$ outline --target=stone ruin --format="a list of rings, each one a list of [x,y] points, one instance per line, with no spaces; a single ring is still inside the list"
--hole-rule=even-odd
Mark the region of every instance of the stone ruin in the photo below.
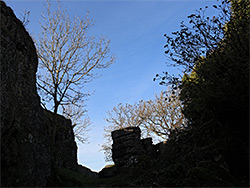
[[[162,151],[164,151],[164,142],[154,145],[153,146],[152,139],[153,138],[149,138],[141,139],[141,131],[139,127],[129,127],[122,129],[113,131],[112,134],[113,143],[112,146],[112,158],[114,162],[117,167],[129,167],[135,165],[140,162],[140,158],[145,156],[150,158],[155,159],[161,156]]]

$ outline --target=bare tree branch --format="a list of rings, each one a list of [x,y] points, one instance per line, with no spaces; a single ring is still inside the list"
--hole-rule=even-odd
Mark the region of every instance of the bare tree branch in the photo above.
[[[166,140],[171,130],[184,127],[186,123],[186,119],[182,113],[182,105],[179,99],[179,91],[176,91],[175,94],[170,93],[170,89],[167,93],[162,92],[158,95],[155,95],[155,99],[146,101],[141,100],[133,105],[127,104],[124,105],[120,103],[110,111],[108,111],[108,118],[105,119],[110,125],[104,129],[105,133],[104,136],[107,142],[102,145],[102,149],[104,150],[106,160],[108,161],[113,160],[110,158],[111,154],[111,145],[112,141],[111,136],[111,132],[115,130],[127,127],[140,127],[142,130],[142,137],[146,137],[150,136],[156,139],[161,140]]]
[[[40,95],[42,99],[50,99],[45,106],[49,109],[48,106],[52,106],[51,110],[55,113],[61,113],[67,117],[72,119],[73,123],[79,125],[79,123],[74,122],[75,119],[79,119],[81,114],[81,116],[85,115],[86,111],[82,109],[82,103],[85,97],[90,95],[82,90],[82,89],[85,84],[91,81],[96,77],[98,69],[103,69],[107,68],[114,63],[115,59],[110,53],[109,47],[110,41],[104,38],[97,38],[89,35],[88,32],[93,25],[93,21],[88,16],[88,12],[84,18],[78,17],[71,19],[67,13],[66,9],[63,9],[59,0],[57,9],[52,11],[51,4],[49,0],[47,0],[46,11],[42,16],[42,20],[40,23],[42,31],[37,41],[35,41],[39,60],[39,67],[37,83]],[[90,124],[88,121],[83,121],[82,128]],[[77,132],[84,130],[79,128]],[[74,110],[80,110],[77,112]]]

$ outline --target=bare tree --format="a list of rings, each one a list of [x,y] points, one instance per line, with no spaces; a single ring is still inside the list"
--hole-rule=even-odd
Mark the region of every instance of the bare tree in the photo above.
[[[30,11],[24,10],[23,14],[20,15],[20,19],[23,24],[25,27],[29,24],[30,20],[29,18],[30,14]]]
[[[166,140],[171,130],[173,130],[177,128],[183,127],[185,123],[185,119],[183,114],[182,113],[182,107],[180,99],[179,101],[178,91],[174,94],[168,94],[168,96],[165,95],[162,91],[159,96],[155,94],[155,100],[141,101],[140,102],[136,107],[135,115],[140,119],[141,119],[141,123],[140,127],[141,127],[146,131],[149,136],[153,134],[159,137],[164,140]]]
[[[71,105],[67,105],[67,109],[66,107],[64,111],[64,116],[69,119],[71,119],[74,132],[75,138],[77,138],[80,142],[85,143],[87,142],[88,135],[86,134],[89,129],[90,124],[91,126],[91,121],[89,117],[87,116],[86,112],[87,112],[83,107],[84,105],[79,106]]]
[[[102,149],[105,155],[106,161],[111,161],[111,145],[112,141],[111,136],[111,132],[115,130],[127,127],[140,127],[142,131],[142,137],[146,137],[150,136],[154,138],[159,141],[167,140],[169,135],[170,131],[175,129],[180,128],[185,126],[186,121],[182,112],[182,105],[179,99],[178,91],[173,94],[169,90],[166,95],[166,93],[161,91],[160,95],[155,95],[155,99],[146,101],[141,100],[133,105],[127,104],[124,105],[120,103],[117,107],[115,107],[110,111],[108,111],[108,118],[105,120],[110,124],[104,128],[104,137],[107,141],[102,145]]]
[[[59,0],[57,10],[52,11],[50,1],[47,1],[46,12],[42,14],[41,33],[36,41],[37,52],[39,60],[39,70],[37,78],[37,84],[44,108],[53,110],[55,114],[60,113],[71,118],[74,122],[74,117],[79,120],[80,116],[85,112],[82,105],[85,97],[90,95],[83,91],[83,87],[97,76],[97,70],[108,68],[115,60],[114,56],[109,55],[109,47],[110,41],[100,37],[92,37],[88,35],[88,31],[93,25],[93,21],[88,16],[88,12],[85,18],[75,17],[72,20],[68,15],[66,10],[62,9]]]

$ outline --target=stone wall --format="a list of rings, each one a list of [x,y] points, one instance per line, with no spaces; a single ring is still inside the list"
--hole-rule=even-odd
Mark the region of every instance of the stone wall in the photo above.
[[[77,149],[70,120],[43,110],[40,104],[40,99],[37,93],[36,82],[36,74],[38,63],[38,59],[33,41],[24,27],[20,20],[18,20],[11,9],[5,5],[4,1],[0,1],[0,30],[1,34],[0,45],[0,76],[1,74],[0,98],[1,112],[0,110],[1,122],[1,186],[9,186],[36,187],[45,186],[51,174],[52,163],[60,167],[65,167],[73,170],[77,170],[77,162],[76,155]],[[50,134],[53,129],[54,133]]]

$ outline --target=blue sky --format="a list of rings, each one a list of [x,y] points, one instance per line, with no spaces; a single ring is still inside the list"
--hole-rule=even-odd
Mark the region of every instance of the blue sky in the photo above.
[[[89,34],[92,35],[101,35],[111,40],[111,53],[117,57],[116,63],[109,68],[100,72],[101,77],[90,83],[84,88],[86,92],[95,92],[86,102],[88,114],[92,122],[91,130],[89,132],[89,144],[78,144],[78,162],[83,165],[95,171],[101,170],[106,164],[100,146],[104,142],[103,133],[104,126],[108,126],[105,120],[107,116],[106,112],[115,106],[120,103],[133,103],[143,99],[145,100],[154,98],[155,94],[167,89],[152,80],[155,75],[164,71],[175,73],[175,70],[166,66],[167,59],[164,54],[165,39],[163,35],[168,34],[179,29],[180,22],[187,20],[187,16],[196,10],[207,5],[211,8],[207,15],[214,15],[215,13],[211,7],[217,1],[197,0],[179,0],[175,1],[161,0],[133,0],[118,0],[114,1],[98,0],[80,0],[76,1],[72,0],[63,0],[62,6],[67,8],[68,12],[71,17],[77,16],[84,17],[88,9],[91,18],[95,20],[95,24]],[[45,1],[32,0],[27,1],[19,0],[5,0],[6,4],[11,7],[19,19],[24,10],[30,11],[30,22],[27,27],[28,31],[34,36],[38,36],[40,30],[39,21],[41,18],[41,11],[45,10],[43,6]],[[52,1],[54,5],[57,1]]]

